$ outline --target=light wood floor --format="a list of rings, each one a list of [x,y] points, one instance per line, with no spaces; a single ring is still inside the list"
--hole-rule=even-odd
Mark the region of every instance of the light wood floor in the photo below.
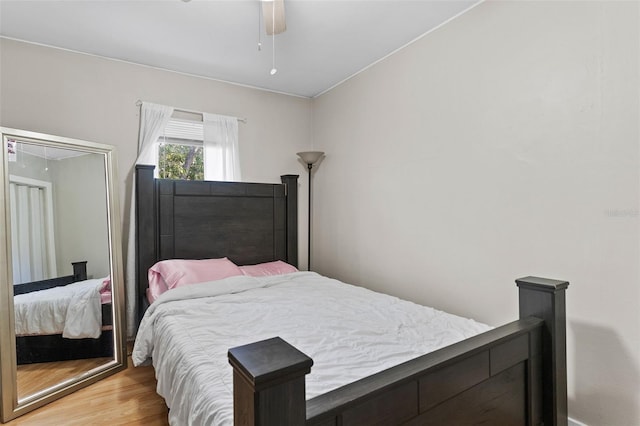
[[[112,360],[114,358],[93,358],[87,359],[19,365],[17,367],[17,390],[19,399],[31,395],[36,392],[75,377],[83,373],[98,367]]]
[[[128,368],[123,371],[14,420],[6,424],[12,426],[44,426],[127,425],[168,425],[167,419],[168,411],[163,399],[155,393],[156,383],[153,367],[134,367],[129,357]]]

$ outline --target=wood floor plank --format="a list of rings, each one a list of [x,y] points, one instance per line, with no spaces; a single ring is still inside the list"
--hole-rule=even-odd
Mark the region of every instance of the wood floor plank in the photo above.
[[[11,426],[50,426],[121,425],[144,425],[163,426],[168,425],[167,417],[168,411],[164,401],[156,392],[156,382],[153,367],[134,367],[130,358],[127,369],[99,382],[7,423]]]
[[[93,369],[101,366],[112,360],[112,358],[93,358],[86,359],[18,365],[17,368],[18,398],[24,398],[36,392],[57,384],[65,380],[71,379]]]

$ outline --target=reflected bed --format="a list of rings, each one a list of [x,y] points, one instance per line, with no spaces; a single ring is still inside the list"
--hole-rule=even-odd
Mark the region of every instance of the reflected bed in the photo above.
[[[14,285],[14,310],[15,316],[17,365],[26,364],[103,357],[113,357],[113,347],[110,280],[106,279],[87,280],[86,262],[74,262],[72,275],[34,282]]]

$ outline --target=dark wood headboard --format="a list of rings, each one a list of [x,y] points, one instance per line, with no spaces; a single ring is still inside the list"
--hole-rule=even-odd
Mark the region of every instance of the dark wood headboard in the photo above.
[[[14,296],[48,289],[56,287],[63,286],[79,281],[83,281],[88,279],[86,266],[88,261],[80,261],[78,262],[72,262],[71,264],[73,268],[73,274],[39,281],[16,284],[13,287]]]
[[[148,269],[157,261],[176,258],[181,259],[198,259],[227,257],[237,264],[242,265],[281,260],[296,266],[298,262],[297,181],[298,175],[281,175],[282,184],[200,181],[157,179],[153,177],[154,166],[138,165],[136,169],[135,189],[136,196],[136,275],[138,294],[138,312],[140,320],[147,306],[146,294]]]

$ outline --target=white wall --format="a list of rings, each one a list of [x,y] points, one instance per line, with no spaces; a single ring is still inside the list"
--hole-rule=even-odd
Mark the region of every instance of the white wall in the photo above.
[[[90,277],[98,278],[109,275],[109,263],[104,162],[103,157],[97,154],[47,161],[40,157],[19,152],[18,161],[8,164],[9,174],[48,182],[52,184],[52,193],[57,274],[46,277],[49,278],[73,274],[72,262],[87,261],[87,272]]]
[[[239,135],[242,173],[244,181],[279,182],[281,174],[301,174],[300,188],[306,188],[306,169],[298,163],[295,153],[309,147],[311,128],[311,100],[283,95],[181,74],[0,38],[0,125],[15,128],[108,144],[116,146],[119,170],[121,207],[123,213],[129,209],[133,167],[137,151],[139,112],[136,101],[141,100],[194,110],[248,118],[247,123],[240,125]],[[306,210],[300,209],[300,245],[306,247]],[[123,214],[123,232],[127,232],[129,215]],[[306,265],[306,253],[301,252],[300,259],[302,266]]]
[[[494,324],[510,321],[517,316],[515,278],[531,274],[570,280],[568,311],[570,414],[590,426],[640,424],[640,339],[639,232],[638,66],[638,2],[507,2],[491,1],[480,6],[312,102],[308,100],[7,40],[0,40],[0,125],[111,144],[117,146],[123,211],[127,207],[138,132],[138,99],[196,110],[247,117],[249,123],[239,126],[244,179],[276,182],[283,173],[301,174],[300,241],[302,266],[306,261],[306,173],[294,153],[312,147],[328,152],[315,177],[314,270]]]
[[[59,276],[73,274],[72,262],[87,261],[87,274],[89,278],[101,278],[110,275],[110,264],[107,213],[107,199],[104,156],[97,154],[91,154],[48,162],[54,184],[53,192],[55,209],[56,247],[56,257]]]
[[[570,280],[567,301],[570,416],[591,426],[640,425],[639,167],[639,2],[508,2],[490,1],[483,4],[313,101],[314,148],[327,152],[314,177],[314,270],[339,278],[497,325],[517,318],[516,278],[531,275]]]

